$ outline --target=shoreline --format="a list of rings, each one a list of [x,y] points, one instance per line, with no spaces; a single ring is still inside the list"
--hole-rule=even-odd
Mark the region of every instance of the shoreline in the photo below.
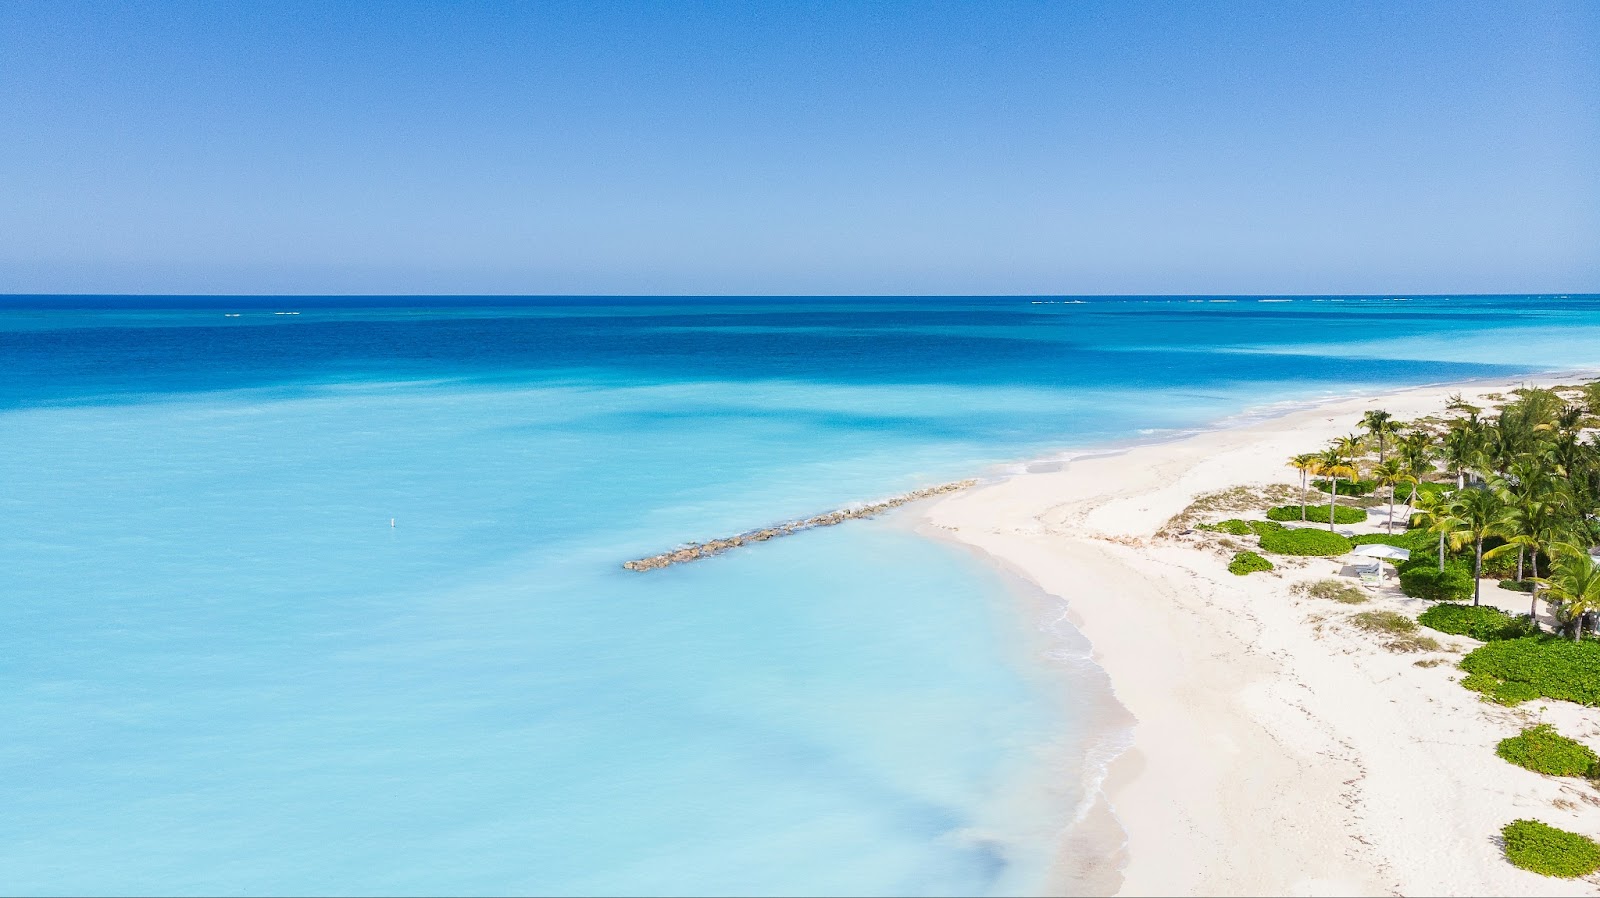
[[[979,548],[922,522],[908,522],[913,533],[975,558],[975,562],[999,576],[1003,591],[996,599],[1006,604],[1005,613],[1017,617],[1017,630],[1024,633],[1028,667],[1047,680],[1040,688],[1061,688],[1073,710],[1061,709],[1075,723],[1084,723],[1082,730],[1073,729],[1074,739],[1082,741],[1071,750],[1072,761],[1057,759],[1028,775],[1033,788],[1056,789],[1052,774],[1063,763],[1075,763],[1078,777],[1066,787],[1080,789],[1057,807],[1065,812],[1065,824],[1056,829],[1041,893],[1053,895],[1085,895],[1112,894],[1120,882],[1127,837],[1104,797],[1103,788],[1113,762],[1131,747],[1134,718],[1117,698],[1108,674],[1093,656],[1093,647],[1082,633],[1082,623],[1068,601],[1041,588],[1023,572]]]
[[[967,491],[919,507],[918,532],[964,545],[987,564],[1060,600],[1132,723],[1130,745],[1107,764],[1099,791],[1071,831],[1063,834],[1052,892],[1071,882],[1089,892],[1124,894],[1468,894],[1481,891],[1550,894],[1595,894],[1590,884],[1539,878],[1504,863],[1491,836],[1544,793],[1563,788],[1494,758],[1492,738],[1480,753],[1461,752],[1460,770],[1441,767],[1421,746],[1444,742],[1478,745],[1518,710],[1485,708],[1452,680],[1453,665],[1424,670],[1359,640],[1313,635],[1305,620],[1318,610],[1288,596],[1290,581],[1307,575],[1234,577],[1213,554],[1154,534],[1200,494],[1243,484],[1298,484],[1287,458],[1354,429],[1361,412],[1381,405],[1403,418],[1440,413],[1449,394],[1468,397],[1595,377],[1595,371],[1558,372],[1367,390],[1242,412],[1208,427],[1150,440],[1064,452],[1013,464]],[[1492,829],[1483,824],[1492,807],[1472,791],[1500,794],[1462,771],[1518,785]],[[1108,820],[1126,841],[1089,880],[1078,875],[1098,859],[1081,854],[1090,845],[1105,851]],[[1583,818],[1600,834],[1600,798]],[[1316,558],[1302,566],[1316,572],[1328,564]]]

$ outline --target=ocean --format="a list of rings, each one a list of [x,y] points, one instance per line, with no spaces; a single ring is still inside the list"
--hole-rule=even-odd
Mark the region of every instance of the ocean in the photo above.
[[[999,477],[1032,458],[1173,435],[1291,403],[1360,390],[1600,365],[1600,297],[1013,297],[979,298],[35,297],[0,297],[0,665],[7,724],[0,755],[0,891],[29,894],[1022,894],[1042,888],[1063,832],[1083,809],[1109,744],[1107,686],[1053,597],[1037,596],[963,550],[915,533],[915,507],[645,574],[621,569],[627,559],[968,476]]]

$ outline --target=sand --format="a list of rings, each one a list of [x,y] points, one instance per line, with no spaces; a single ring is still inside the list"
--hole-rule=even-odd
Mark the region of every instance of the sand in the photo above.
[[[1135,719],[1132,747],[1111,763],[1103,792],[1104,806],[1126,832],[1117,895],[1348,895],[1595,895],[1594,882],[1552,880],[1514,868],[1503,858],[1497,835],[1503,824],[1524,816],[1600,838],[1600,793],[1582,781],[1546,777],[1511,765],[1494,755],[1495,743],[1540,719],[1600,750],[1600,710],[1540,700],[1512,709],[1486,703],[1459,685],[1454,661],[1478,642],[1430,632],[1452,652],[1394,653],[1346,621],[1355,611],[1391,609],[1417,614],[1425,605],[1385,587],[1359,607],[1290,595],[1292,583],[1338,574],[1340,562],[1320,558],[1274,573],[1233,576],[1211,536],[1157,537],[1157,531],[1201,494],[1243,484],[1297,484],[1299,475],[1285,460],[1355,430],[1362,411],[1381,406],[1402,419],[1440,413],[1451,392],[1473,398],[1526,383],[1574,382],[1571,376],[1422,388],[1329,401],[1265,420],[1035,470],[938,500],[924,509],[924,528],[961,542],[1065,601],[1122,703]],[[1525,612],[1529,597],[1493,588],[1490,599]]]

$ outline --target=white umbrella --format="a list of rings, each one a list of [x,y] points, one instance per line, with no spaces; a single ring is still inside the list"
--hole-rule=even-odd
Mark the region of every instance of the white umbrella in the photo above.
[[[1356,556],[1372,558],[1378,561],[1378,579],[1382,581],[1382,560],[1389,560],[1390,562],[1408,560],[1411,554],[1409,550],[1388,545],[1387,544],[1366,544],[1356,547],[1351,554]]]
[[[1361,545],[1355,548],[1351,554],[1359,556],[1377,558],[1395,561],[1404,561],[1410,558],[1411,552],[1405,549],[1379,543]]]

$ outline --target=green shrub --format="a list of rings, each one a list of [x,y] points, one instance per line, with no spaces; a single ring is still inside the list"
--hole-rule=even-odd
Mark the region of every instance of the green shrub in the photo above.
[[[1469,675],[1461,685],[1492,695],[1507,704],[1539,697],[1570,701],[1589,706],[1600,705],[1600,642],[1588,641],[1577,643],[1549,635],[1490,642],[1470,653],[1459,664]]]
[[[1297,583],[1291,589],[1292,593],[1313,598],[1335,601],[1345,604],[1360,604],[1368,601],[1368,597],[1362,589],[1346,581],[1337,579],[1324,579],[1318,581]]]
[[[1396,491],[1397,501],[1404,502],[1411,498],[1413,486],[1416,486],[1416,494],[1418,498],[1437,495],[1454,490],[1455,486],[1454,482],[1448,483],[1421,482],[1414,485],[1410,483],[1404,483],[1397,486]]]
[[[1498,559],[1485,559],[1482,571],[1482,576],[1487,579],[1502,580],[1512,580],[1516,574],[1516,561],[1514,556],[1509,559],[1503,556]]]
[[[1424,528],[1419,528],[1390,534],[1384,533],[1364,534],[1351,538],[1355,545],[1378,544],[1389,545],[1410,550],[1415,560],[1417,553],[1427,553],[1430,561],[1437,563],[1437,536]]]
[[[1274,570],[1274,565],[1270,561],[1255,552],[1246,550],[1235,554],[1229,564],[1228,569],[1233,574],[1242,576],[1253,572]]]
[[[1438,571],[1438,560],[1436,547],[1430,547],[1422,551],[1413,550],[1412,558],[1397,564],[1397,569],[1402,573],[1409,570],[1428,568]],[[1446,571],[1455,570],[1470,581],[1472,577],[1472,566],[1470,558],[1465,559],[1447,554],[1445,567]]]
[[[1353,547],[1351,541],[1336,533],[1316,528],[1300,528],[1264,532],[1260,539],[1261,548],[1265,551],[1286,555],[1307,556],[1335,556],[1348,553]]]
[[[1501,681],[1486,693],[1489,699],[1499,704],[1509,707],[1514,707],[1525,702],[1540,698],[1538,690],[1530,684],[1516,681]]]
[[[1531,624],[1523,618],[1513,616],[1494,607],[1446,604],[1439,604],[1427,609],[1418,617],[1418,623],[1444,633],[1469,636],[1485,642],[1526,637],[1534,634]]]
[[[1437,567],[1437,557],[1422,557],[1414,553],[1411,558],[1401,561],[1395,561],[1394,565],[1397,571],[1402,574],[1409,570],[1431,567]],[[1359,545],[1365,543],[1355,543]]]
[[[1335,524],[1352,524],[1365,522],[1368,514],[1363,509],[1340,505],[1333,506]],[[1301,522],[1300,505],[1274,507],[1268,510],[1266,515],[1269,520],[1283,522]],[[1306,508],[1307,523],[1326,523],[1328,519],[1328,509],[1326,505],[1311,505]]]
[[[1491,675],[1480,673],[1472,673],[1461,681],[1462,686],[1482,694],[1485,699],[1509,707],[1514,707],[1524,702],[1539,698],[1538,690],[1529,684],[1523,682],[1499,680]]]
[[[1508,861],[1516,866],[1545,876],[1571,878],[1585,876],[1600,869],[1600,845],[1587,837],[1556,828],[1535,820],[1519,819],[1502,828],[1502,836]]]
[[[1555,776],[1584,777],[1594,776],[1600,766],[1600,756],[1581,743],[1560,735],[1548,723],[1525,729],[1517,736],[1504,739],[1497,745],[1496,754],[1509,762],[1536,772]]]
[[[1196,524],[1196,529],[1212,532],[1218,532],[1236,536],[1262,535],[1266,532],[1285,529],[1281,524],[1271,521],[1250,521],[1239,519],[1228,519],[1212,524]]]
[[[1366,496],[1374,492],[1380,486],[1374,481],[1364,481],[1360,480],[1352,482],[1341,478],[1338,483],[1337,490],[1337,495],[1346,496]],[[1313,479],[1310,485],[1315,489],[1327,494],[1330,490],[1330,481],[1326,479]]]
[[[1400,588],[1405,595],[1436,602],[1462,601],[1472,596],[1473,586],[1471,575],[1458,568],[1448,567],[1442,574],[1436,567],[1408,565],[1400,569]]]
[[[1499,586],[1505,589],[1522,592],[1532,592],[1536,584],[1530,581],[1525,580],[1521,581],[1513,579],[1504,579],[1499,581]]]

